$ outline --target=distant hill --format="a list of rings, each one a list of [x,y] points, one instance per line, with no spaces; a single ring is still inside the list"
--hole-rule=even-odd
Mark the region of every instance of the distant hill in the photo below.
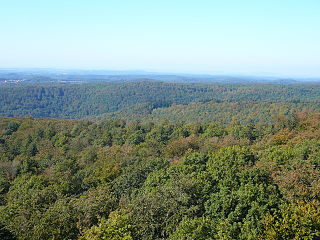
[[[285,84],[291,84],[309,82],[320,82],[320,78],[300,78],[269,76],[252,75],[222,74],[194,74],[172,73],[162,73],[142,71],[138,70],[132,71],[119,71],[97,70],[84,70],[52,69],[0,69],[0,83],[19,83],[23,82],[32,83],[38,82],[49,83],[80,83],[101,82],[124,81],[137,81],[137,79],[147,79],[155,81],[175,82],[208,83],[262,83]]]
[[[180,122],[209,122],[214,121],[226,124],[231,122],[244,123],[256,122],[265,123],[275,120],[277,120],[272,117],[281,115],[284,116],[289,116],[296,112],[305,111],[309,112],[320,111],[320,101],[300,102],[281,102],[259,101],[220,102],[213,101],[205,103],[195,102],[187,104],[182,104],[161,108],[153,108],[151,104],[139,104],[113,112],[91,117],[88,119],[95,121],[103,121],[107,119],[123,119],[127,121],[153,121],[157,122],[162,121],[168,121],[173,123]]]
[[[40,83],[2,84],[0,90],[0,116],[7,116],[11,117],[16,116],[30,116],[38,118],[61,118],[78,119],[97,116],[108,113],[113,113],[119,111],[120,117],[124,111],[131,111],[132,116],[126,116],[131,118],[135,115],[140,115],[144,112],[155,112],[160,117],[161,113],[158,109],[170,107],[176,105],[195,103],[204,103],[211,102],[209,105],[217,109],[230,106],[230,102],[251,102],[244,105],[249,107],[250,105],[266,107],[263,103],[256,103],[261,102],[301,103],[298,108],[306,107],[317,108],[320,97],[320,84],[293,84],[289,85],[269,84],[244,84],[194,83],[182,83],[164,82],[145,80],[136,80],[138,81],[99,83],[69,84],[61,83]],[[177,110],[185,107],[171,107]],[[191,104],[186,112],[193,108]],[[238,107],[244,107],[238,103]]]

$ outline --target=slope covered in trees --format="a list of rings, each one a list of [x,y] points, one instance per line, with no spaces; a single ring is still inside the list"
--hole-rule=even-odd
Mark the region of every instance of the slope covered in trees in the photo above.
[[[140,109],[132,114],[139,114],[141,110],[147,112],[151,111],[158,108],[168,107],[177,104],[187,104],[193,102],[231,102],[248,101],[261,102],[259,101],[301,103],[308,107],[319,101],[320,93],[320,84],[306,84],[302,85],[296,84],[289,85],[263,84],[210,84],[174,83],[150,81],[137,81],[135,82],[117,82],[73,85],[67,84],[52,84],[48,83],[30,84],[1,84],[0,89],[0,116],[6,116],[13,117],[22,116],[61,118],[79,119],[122,110],[127,108],[132,109],[138,108]]]
[[[177,123],[161,122],[130,122],[109,120],[95,123],[81,120],[60,120],[17,118],[0,118],[0,235],[1,239],[137,239],[197,239],[319,239],[320,235],[320,113],[302,112],[289,117],[277,116],[275,122],[239,124],[235,122],[227,124],[216,122]]]
[[[233,121],[235,122],[242,123],[257,122],[264,123],[277,120],[274,117],[279,115],[290,116],[296,112],[307,111],[320,111],[320,102],[316,101],[302,102],[281,102],[259,101],[237,101],[231,102],[227,101],[223,102],[212,101],[210,102],[194,102],[187,104],[180,104],[167,107],[153,109],[151,104],[139,104],[113,112],[91,117],[89,119],[96,121],[102,121],[108,119],[125,119],[128,121],[135,121],[139,120],[148,121],[162,121],[166,120],[173,123],[178,122],[195,122],[199,121],[204,122],[216,121],[227,124]]]

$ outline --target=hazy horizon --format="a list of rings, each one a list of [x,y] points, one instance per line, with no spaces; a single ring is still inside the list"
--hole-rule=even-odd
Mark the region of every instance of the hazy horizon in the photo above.
[[[181,72],[176,72],[158,71],[139,69],[120,69],[84,68],[59,68],[45,67],[41,68],[33,67],[19,68],[15,67],[3,68],[0,65],[0,72],[7,71],[11,73],[19,72],[34,73],[48,73],[52,72],[62,74],[80,74],[107,75],[162,75],[175,75],[180,76],[187,75],[202,76],[218,76],[241,77],[254,77],[261,78],[265,77],[276,78],[281,78],[304,79],[320,79],[320,75],[305,75],[283,74],[268,72],[250,72],[246,73],[236,72],[225,72],[221,71],[211,72],[187,72],[189,71]]]

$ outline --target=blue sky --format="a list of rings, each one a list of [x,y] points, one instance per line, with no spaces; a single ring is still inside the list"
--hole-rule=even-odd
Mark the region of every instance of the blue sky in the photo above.
[[[0,68],[27,68],[73,68],[121,70],[144,70],[164,72],[269,74],[295,76],[320,76],[320,0],[164,0],[158,1],[124,0],[3,0],[0,6]]]

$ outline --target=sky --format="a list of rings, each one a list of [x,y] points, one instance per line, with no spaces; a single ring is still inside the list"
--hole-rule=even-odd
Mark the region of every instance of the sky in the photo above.
[[[143,0],[0,0],[0,68],[49,68],[127,70],[141,70],[161,72],[198,73],[211,74],[254,74],[320,77],[320,0],[163,0],[159,1]]]

